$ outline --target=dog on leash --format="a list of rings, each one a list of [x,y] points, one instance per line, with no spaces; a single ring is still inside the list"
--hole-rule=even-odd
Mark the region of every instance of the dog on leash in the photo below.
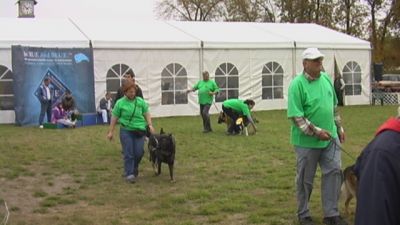
[[[155,172],[157,176],[161,174],[161,164],[164,163],[168,164],[171,182],[175,181],[174,180],[173,169],[174,171],[175,152],[176,148],[175,139],[172,134],[168,134],[164,133],[163,129],[161,128],[160,134],[154,134],[149,137],[148,145],[149,153],[149,159]]]
[[[225,123],[227,127],[227,129],[229,129],[230,125],[235,122],[240,128],[240,134],[248,136],[249,134],[253,134],[255,133],[249,132],[248,127],[247,117],[240,117],[235,121],[234,121],[227,115],[223,112],[222,111],[219,113],[218,120],[218,124]],[[254,118],[253,119],[254,121]]]
[[[345,212],[348,216],[350,214],[349,209],[349,205],[351,200],[357,196],[357,191],[358,181],[356,176],[354,172],[354,164],[350,166],[346,167],[344,171],[343,172],[343,181],[341,189],[341,194],[342,196],[345,200]]]

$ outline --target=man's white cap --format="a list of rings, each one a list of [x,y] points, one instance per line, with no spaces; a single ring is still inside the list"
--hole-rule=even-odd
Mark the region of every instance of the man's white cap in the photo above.
[[[313,60],[319,58],[324,58],[324,55],[316,48],[307,48],[307,49],[303,51],[302,56],[303,60],[306,59]]]

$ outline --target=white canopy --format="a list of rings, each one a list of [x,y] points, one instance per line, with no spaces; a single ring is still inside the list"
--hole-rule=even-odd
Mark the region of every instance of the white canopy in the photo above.
[[[304,24],[274,23],[251,23],[251,25],[260,28],[264,30],[289,39],[295,42],[295,48],[306,48],[312,46],[321,48],[336,49],[371,49],[369,42],[335,31],[319,25],[313,24]]]
[[[265,30],[249,25],[251,23],[239,22],[184,22],[170,21],[168,23],[178,28],[184,32],[196,37],[202,41],[204,49],[224,49],[222,48],[231,49],[264,49],[293,48],[293,41],[283,36],[277,35]]]
[[[33,18],[35,19],[21,18],[0,18],[0,27],[2,28],[2,32],[0,36],[0,48],[11,49],[11,45],[20,45],[40,47],[89,47],[89,40],[67,19],[41,19]]]
[[[172,27],[164,22],[158,21],[148,21],[140,22],[125,20],[114,20],[110,19],[104,20],[99,20],[76,20],[74,22],[80,29],[92,42],[93,47],[97,49],[196,49],[200,48],[200,40],[186,34]]]

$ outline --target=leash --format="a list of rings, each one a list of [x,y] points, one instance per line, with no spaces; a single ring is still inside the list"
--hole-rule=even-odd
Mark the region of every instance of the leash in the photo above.
[[[340,145],[337,144],[335,139],[333,138],[332,137],[330,141],[331,143],[332,144],[336,146],[340,148],[339,149],[343,152],[350,158],[355,161],[356,161],[356,158],[347,151]],[[334,151],[336,151],[336,148],[334,148]]]
[[[217,106],[213,100],[213,104],[217,111],[220,112],[219,108]]]
[[[4,201],[4,205],[7,212],[1,223],[1,225],[6,225],[8,221],[10,213],[9,212],[7,204],[5,200],[2,201]]]
[[[217,111],[220,112],[220,111],[216,104],[215,105],[215,101],[213,101],[213,104]],[[184,91],[185,93],[187,92],[185,91]],[[197,93],[197,95],[198,95],[198,94]]]

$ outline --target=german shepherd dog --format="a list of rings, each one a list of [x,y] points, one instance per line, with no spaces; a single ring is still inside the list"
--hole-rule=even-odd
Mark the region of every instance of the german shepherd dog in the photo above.
[[[247,118],[243,117],[239,117],[237,121],[234,121],[239,125],[240,129],[240,134],[248,136],[249,134],[248,127],[247,129],[249,122],[248,124]],[[225,123],[227,127],[227,129],[230,127],[231,123],[235,122],[227,115],[223,112],[222,111],[219,113],[218,120],[218,124]],[[254,118],[253,118],[254,122],[259,122]]]
[[[166,163],[169,167],[170,179],[172,183],[174,180],[173,171],[174,169],[175,151],[176,150],[175,139],[172,134],[168,134],[164,133],[163,129],[161,128],[160,134],[156,134],[150,135],[148,144],[149,154],[149,159],[155,172],[157,176],[161,174],[161,163]]]
[[[344,196],[345,202],[345,213],[350,216],[349,207],[350,201],[357,196],[357,191],[358,181],[356,176],[354,172],[354,165],[350,166],[346,167],[344,171],[343,172],[343,181],[341,189],[341,194],[343,198]]]

